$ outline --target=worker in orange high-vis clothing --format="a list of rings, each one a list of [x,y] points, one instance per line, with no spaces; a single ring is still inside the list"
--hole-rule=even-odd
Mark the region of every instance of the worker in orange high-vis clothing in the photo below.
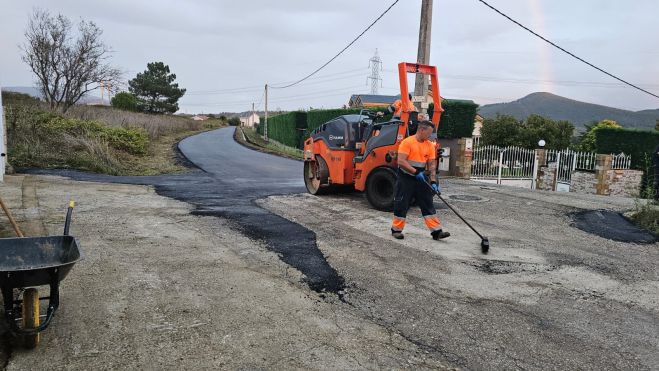
[[[449,237],[450,233],[442,230],[442,224],[436,213],[433,202],[433,195],[428,186],[425,173],[426,169],[430,170],[431,187],[436,192],[441,192],[434,169],[436,169],[436,144],[428,139],[434,130],[433,122],[427,121],[420,121],[416,134],[408,137],[401,142],[398,148],[398,177],[395,185],[394,206],[394,216],[391,230],[392,236],[398,239],[404,239],[403,231],[406,221],[406,217],[410,202],[414,198],[421,210],[426,225],[430,231],[433,239],[437,240]]]
[[[404,105],[402,99],[397,99],[393,104],[388,107],[388,112],[393,113],[393,117],[398,119],[400,118],[403,111]],[[409,112],[417,111],[417,110],[413,103],[411,102],[412,96],[411,94],[407,94],[410,100],[409,102],[406,110]]]

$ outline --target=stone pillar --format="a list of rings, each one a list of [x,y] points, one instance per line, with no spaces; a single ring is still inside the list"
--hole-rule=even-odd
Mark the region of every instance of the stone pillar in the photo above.
[[[547,149],[535,149],[535,160],[537,161],[534,165],[535,172],[533,175],[535,178],[533,183],[535,187],[534,189],[543,189],[537,185],[542,182],[543,174],[544,176],[542,168],[546,166],[547,158]]]
[[[456,160],[456,176],[465,179],[469,179],[471,174],[471,170],[473,154],[473,138],[460,138],[458,142],[459,147],[458,156]]]
[[[609,171],[611,170],[613,158],[612,155],[598,154],[596,157],[595,176],[596,174],[596,195],[610,195],[609,184]]]

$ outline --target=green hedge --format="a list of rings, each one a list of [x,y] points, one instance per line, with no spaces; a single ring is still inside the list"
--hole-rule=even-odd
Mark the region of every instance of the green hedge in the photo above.
[[[289,112],[289,113],[272,116],[268,118],[268,137],[274,140],[291,147],[299,148],[303,142],[303,139],[306,126],[306,112]],[[265,120],[262,116],[258,130],[259,134],[263,135],[264,125]]]
[[[652,188],[653,179],[655,179],[654,168],[652,161],[652,157],[654,150],[659,144],[659,131],[618,128],[600,128],[595,131],[595,140],[597,153],[624,153],[631,156],[631,164],[632,168],[644,171],[641,194],[644,197],[649,197],[653,194],[657,194],[655,189]]]
[[[617,128],[600,128],[595,131],[597,153],[607,154],[612,153],[618,154],[623,152],[626,154],[631,155],[632,167],[637,169],[644,170],[645,155],[649,156],[651,162],[653,150],[659,145],[659,131]]]
[[[455,138],[472,137],[474,126],[475,117],[477,112],[478,105],[471,101],[461,100],[450,100],[446,99],[442,101],[442,107],[444,110],[441,117],[438,138]],[[435,104],[431,103],[428,109],[431,119]]]
[[[305,139],[311,131],[323,124],[341,115],[360,114],[361,108],[350,109],[311,110],[307,112],[299,111],[272,116],[268,118],[268,136],[274,140],[292,147],[301,148]],[[444,100],[443,104],[444,112],[440,127],[439,138],[452,138],[471,137],[476,113],[477,106],[474,102],[466,101]],[[260,117],[260,124],[257,129],[259,134],[263,135],[265,117]],[[368,110],[386,112],[387,107],[375,107]],[[391,119],[391,113],[383,117],[382,122]],[[429,112],[433,109],[431,104]]]
[[[329,121],[339,116],[353,114],[359,114],[362,108],[356,108],[354,109],[341,109],[319,110],[314,110],[307,112],[307,132],[310,132],[316,128]],[[388,114],[381,119],[378,119],[378,121],[385,121],[390,119],[392,115],[387,112],[387,106],[383,107],[372,107],[367,109],[374,112],[381,111]]]

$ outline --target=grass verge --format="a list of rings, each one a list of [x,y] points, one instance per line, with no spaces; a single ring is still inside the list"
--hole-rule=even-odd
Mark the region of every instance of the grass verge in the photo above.
[[[235,138],[239,143],[258,150],[264,152],[272,154],[297,160],[303,160],[303,151],[299,149],[287,146],[273,140],[265,141],[253,128],[237,127]]]
[[[114,175],[153,175],[182,172],[188,168],[181,161],[175,143],[188,136],[228,125],[224,121],[213,119],[206,121],[195,121],[188,118],[168,115],[151,115],[122,111],[106,107],[76,107],[64,115],[51,112],[41,102],[25,99],[9,99],[5,111],[8,146],[8,160],[14,168],[72,169]],[[16,98],[3,92],[3,97]]]

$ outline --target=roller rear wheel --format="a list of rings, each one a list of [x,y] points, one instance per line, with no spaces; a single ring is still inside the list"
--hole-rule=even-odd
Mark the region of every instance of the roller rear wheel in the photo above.
[[[381,167],[372,171],[369,175],[366,182],[366,197],[370,205],[376,209],[383,211],[393,211],[394,201],[394,190],[396,179],[396,174],[391,168],[385,167]]]

